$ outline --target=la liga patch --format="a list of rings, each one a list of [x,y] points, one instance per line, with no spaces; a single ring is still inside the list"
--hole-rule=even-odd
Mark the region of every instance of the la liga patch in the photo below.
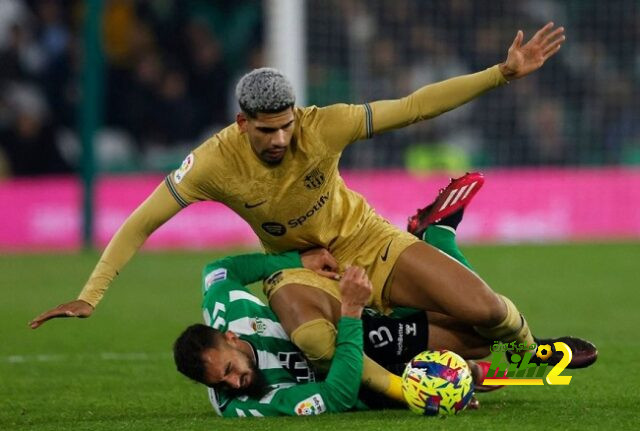
[[[298,403],[295,407],[295,411],[296,415],[301,416],[314,415],[318,415],[326,412],[326,407],[324,402],[320,394],[315,394],[310,397]]]
[[[192,167],[194,163],[194,156],[191,152],[184,160],[181,165],[180,168],[175,171],[174,175],[174,179],[175,183],[180,183],[186,174]]]

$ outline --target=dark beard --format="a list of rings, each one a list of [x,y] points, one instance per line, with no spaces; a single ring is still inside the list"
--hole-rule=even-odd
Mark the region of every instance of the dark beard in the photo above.
[[[253,378],[252,382],[248,387],[236,389],[227,387],[224,388],[224,392],[231,398],[236,398],[242,396],[248,396],[249,398],[258,399],[263,397],[268,392],[269,388],[267,384],[266,379],[262,371],[254,364],[252,364]]]
[[[266,156],[261,155],[260,159],[264,162],[270,166],[277,166],[281,164],[284,158],[284,155],[281,159],[277,160],[270,160],[265,157]]]

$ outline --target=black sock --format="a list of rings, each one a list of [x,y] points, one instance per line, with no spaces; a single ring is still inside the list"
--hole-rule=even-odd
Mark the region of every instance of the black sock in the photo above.
[[[456,230],[459,224],[462,220],[464,211],[464,208],[442,219],[434,224],[438,225],[442,225],[450,227],[455,230]]]

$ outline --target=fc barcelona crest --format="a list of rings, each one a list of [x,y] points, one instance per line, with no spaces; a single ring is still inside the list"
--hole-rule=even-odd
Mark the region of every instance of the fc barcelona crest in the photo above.
[[[320,168],[315,168],[304,177],[304,184],[306,188],[311,190],[318,189],[324,183],[325,177],[323,173],[318,169]]]

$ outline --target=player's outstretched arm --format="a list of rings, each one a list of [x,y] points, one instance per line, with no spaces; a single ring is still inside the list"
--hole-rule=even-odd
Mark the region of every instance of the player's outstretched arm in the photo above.
[[[64,317],[89,317],[114,278],[153,232],[182,209],[163,183],[159,185],[149,197],[131,214],[111,240],[104,252],[77,300],[62,304],[41,314],[29,322],[29,326],[34,330],[50,319]]]
[[[408,96],[400,99],[377,101],[365,106],[365,126],[361,127],[359,138],[405,126],[422,120],[429,119],[456,108],[509,81],[523,77],[538,69],[560,49],[565,39],[563,27],[553,29],[554,23],[549,23],[537,31],[527,43],[523,44],[524,36],[523,32],[519,30],[508,51],[507,58],[504,62],[480,72],[456,77],[424,86]]]

